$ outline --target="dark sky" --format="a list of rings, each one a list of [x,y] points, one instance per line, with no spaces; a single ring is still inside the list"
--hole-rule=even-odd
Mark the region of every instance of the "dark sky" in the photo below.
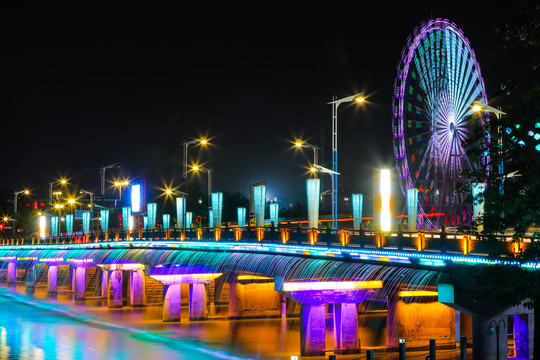
[[[439,17],[448,18],[464,31],[476,53],[490,97],[497,92],[510,67],[492,54],[497,38],[493,28],[510,19],[517,6],[508,2],[491,15],[485,12],[493,3],[472,3],[465,6],[447,5],[410,5],[402,8],[384,5],[367,11],[359,4],[346,9],[342,21],[333,23],[271,23],[205,22],[187,26],[186,15],[178,18],[168,12],[122,11],[24,9],[8,14],[2,26],[2,51],[1,103],[3,164],[0,188],[12,191],[27,187],[47,195],[47,183],[61,176],[70,177],[82,187],[99,191],[99,167],[119,162],[126,177],[147,179],[148,187],[181,183],[182,139],[209,136],[212,144],[207,150],[190,148],[190,158],[214,170],[214,190],[239,191],[247,195],[249,182],[268,181],[268,197],[289,200],[291,194],[304,192],[305,167],[313,156],[308,148],[302,153],[291,149],[291,141],[299,137],[325,147],[324,165],[330,168],[331,106],[326,104],[333,96],[344,97],[362,91],[369,95],[369,103],[361,107],[339,107],[339,153],[340,187],[345,194],[371,191],[372,172],[375,167],[386,166],[394,170],[391,125],[391,103],[396,67],[407,38],[422,21]],[[205,189],[206,175],[198,179]]]

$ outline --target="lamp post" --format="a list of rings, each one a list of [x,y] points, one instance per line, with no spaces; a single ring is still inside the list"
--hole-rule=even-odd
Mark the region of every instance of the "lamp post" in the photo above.
[[[504,329],[506,329],[506,322],[503,320],[505,319],[501,319],[497,322],[496,320],[491,320],[489,326],[487,330],[488,335],[493,335],[495,332],[496,338],[496,359],[498,360],[499,358],[499,352],[500,348],[499,343],[500,327],[502,323],[503,330]],[[495,323],[495,328],[491,325]]]
[[[117,167],[121,167],[117,164],[119,163],[113,163],[115,164],[108,165],[100,168],[101,182],[101,191],[102,201],[102,205],[104,204],[105,186],[105,178],[106,170]]]
[[[123,181],[115,181],[114,186],[118,188],[119,188],[119,200],[121,203],[122,195],[122,188],[129,185],[129,181],[125,180]],[[115,205],[116,207],[116,204]]]
[[[196,171],[201,170],[207,171],[208,177],[208,211],[210,212],[212,209],[212,202],[211,204],[212,198],[212,176],[213,170],[205,167],[199,166],[193,166],[192,170]]]
[[[187,190],[187,177],[188,173],[187,154],[189,145],[198,144],[206,145],[209,141],[206,139],[193,139],[195,140],[186,141],[181,144],[183,147],[183,177],[184,181],[186,184],[186,192]]]
[[[501,196],[501,203],[502,201],[502,197],[504,194],[504,190],[503,186],[504,180],[503,173],[504,175],[504,168],[502,148],[503,146],[501,133],[500,126],[500,120],[502,115],[506,115],[506,113],[487,104],[485,104],[479,101],[474,101],[471,107],[474,112],[484,111],[493,112],[498,120],[497,129],[497,134],[498,152],[500,156],[498,167],[498,174],[501,179],[501,182],[499,186],[499,192]],[[504,219],[504,209],[501,209],[501,218]],[[503,228],[504,230],[504,223]]]
[[[93,216],[94,200],[94,194],[93,192],[82,189],[79,190],[81,191],[79,192],[84,193],[90,196],[90,202],[89,206]],[[92,233],[92,225],[90,225],[90,233]],[[92,218],[90,218],[90,223],[92,222]]]
[[[15,191],[14,194],[14,216],[12,228],[13,228],[13,238],[17,237],[16,236],[16,225],[17,219],[18,195],[23,194],[28,195],[30,191],[26,190],[22,190],[20,191]]]
[[[339,99],[335,99],[327,103],[332,105],[332,169],[333,173],[331,173],[332,191],[332,228],[335,229],[337,228],[337,202],[338,198],[337,193],[337,182],[338,160],[337,156],[338,154],[338,139],[337,135],[338,125],[337,123],[338,119],[338,108],[341,103],[350,102],[354,102],[363,103],[365,99],[364,95],[362,93],[350,96]]]
[[[318,165],[318,151],[321,149],[318,146],[310,144],[306,142],[297,142],[296,141],[295,146],[299,148],[306,147],[311,148],[313,151],[314,160],[313,161],[313,165]],[[317,178],[316,172],[313,172],[315,178],[316,176]]]
[[[67,183],[67,180],[63,179],[59,180],[57,180],[50,182],[49,183],[49,205],[53,204],[52,203],[52,194],[53,196],[52,188],[54,184],[61,184],[63,185]]]

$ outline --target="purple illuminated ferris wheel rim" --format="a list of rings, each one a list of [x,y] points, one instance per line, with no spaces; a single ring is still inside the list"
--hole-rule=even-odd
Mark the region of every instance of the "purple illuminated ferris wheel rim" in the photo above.
[[[470,117],[472,113],[471,104],[477,100],[487,103],[484,83],[474,51],[460,29],[447,19],[436,19],[425,22],[415,29],[403,49],[394,86],[393,109],[393,144],[397,171],[403,196],[408,188],[418,188],[418,222],[420,226],[430,228],[443,226],[451,226],[470,221],[472,214],[472,205],[467,203],[467,197],[461,186],[467,181],[461,173],[465,170],[472,170],[478,166],[468,156],[465,143],[470,135],[471,129]],[[446,215],[431,218],[423,216],[430,213],[442,213]]]

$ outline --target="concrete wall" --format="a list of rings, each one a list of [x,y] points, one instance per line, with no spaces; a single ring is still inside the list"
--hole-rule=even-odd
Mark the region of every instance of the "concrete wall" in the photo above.
[[[229,315],[232,317],[248,317],[271,316],[281,316],[281,302],[282,296],[279,292],[275,291],[273,282],[253,283],[242,284],[238,282],[231,282],[229,292]]]

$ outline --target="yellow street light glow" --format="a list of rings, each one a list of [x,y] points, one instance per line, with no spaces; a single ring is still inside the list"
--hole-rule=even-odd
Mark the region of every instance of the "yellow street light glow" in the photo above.
[[[172,194],[172,190],[170,189],[166,189],[165,193],[168,195]]]
[[[67,182],[67,180],[63,179],[61,180],[60,181],[61,184],[66,184]]]
[[[348,290],[369,289],[373,289],[382,288],[383,285],[381,280],[374,280],[370,281],[322,281],[312,282],[314,281],[306,282],[287,282],[283,284],[283,291],[298,291],[321,290]]]
[[[313,167],[311,168],[310,169],[311,172],[316,172],[317,170],[317,169]]]
[[[205,139],[203,139],[199,141],[201,142],[199,143],[203,144],[207,144],[209,142]]]
[[[57,209],[65,208],[64,207],[64,205],[62,204],[56,204],[53,206]]]
[[[472,107],[472,109],[474,112],[478,112],[478,111],[482,110],[482,107],[478,104],[474,104]]]
[[[381,169],[380,176],[380,181],[381,203],[381,231],[390,231],[391,222],[390,207],[390,195],[391,191],[390,174],[390,170],[386,169]]]
[[[75,203],[75,199],[71,198],[69,199],[68,200],[69,205],[70,204],[74,204]]]
[[[365,101],[365,97],[361,95],[359,96],[358,96],[355,98],[354,99],[355,102],[361,103]]]
[[[8,220],[7,216],[6,218],[5,216],[3,219],[4,222],[7,222]]]
[[[418,291],[399,291],[398,296],[401,297],[411,297],[430,296],[438,296],[438,292],[436,291],[416,290]]]
[[[194,166],[191,168],[195,171],[198,171],[199,169],[199,167],[198,166]]]
[[[29,190],[24,190],[24,194],[27,195],[29,194]]]
[[[301,147],[304,145],[300,142],[296,142],[295,145],[297,147]]]

